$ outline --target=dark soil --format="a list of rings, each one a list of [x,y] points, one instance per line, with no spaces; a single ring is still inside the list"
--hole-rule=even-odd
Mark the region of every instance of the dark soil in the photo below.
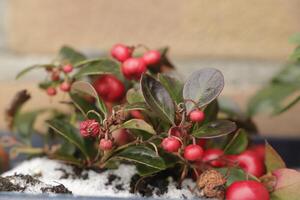
[[[72,192],[67,189],[64,185],[60,184],[60,185],[49,187],[45,187],[41,188],[41,191],[44,193],[49,193],[64,194],[72,194]]]
[[[67,170],[63,168],[58,168],[55,170],[60,171],[63,173],[61,177],[59,178],[62,179],[68,179],[70,177],[73,179],[81,179],[85,180],[88,179],[88,173],[83,171],[83,169],[76,166],[72,166],[72,171],[71,173],[67,172]]]
[[[2,177],[0,177],[0,192],[24,192],[28,185],[34,186],[38,184],[43,183],[41,181],[33,177],[34,176],[20,174],[16,174],[12,176]],[[55,193],[68,194],[72,194],[72,192],[67,189],[64,185],[60,184],[61,185],[48,187],[41,188],[41,191],[44,193]],[[11,181],[11,180],[16,179],[24,181],[24,184],[26,184],[26,186],[22,187],[20,184],[16,184]]]
[[[167,170],[157,174],[154,176],[144,178],[138,175],[139,174],[134,175],[131,179],[130,186],[130,192],[133,193],[138,193],[142,195],[142,196],[149,197],[153,196],[155,194],[159,196],[160,196],[168,192],[168,186],[169,184],[168,177],[172,177],[175,181],[175,177],[178,177],[174,172],[173,170]]]
[[[121,177],[118,176],[113,174],[109,174],[108,177],[108,179],[106,183],[104,184],[107,185],[105,186],[112,185],[112,184],[115,180],[119,181],[117,180],[121,180]]]

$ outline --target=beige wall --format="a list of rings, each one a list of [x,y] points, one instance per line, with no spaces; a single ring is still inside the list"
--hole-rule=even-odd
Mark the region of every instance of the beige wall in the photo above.
[[[174,55],[185,56],[199,56],[220,57],[278,59],[285,59],[293,47],[287,43],[288,36],[300,31],[299,21],[300,17],[299,9],[300,0],[253,0],[249,1],[233,0],[192,0],[186,1],[172,0],[54,0],[7,0],[10,7],[8,29],[9,48],[18,52],[52,52],[58,49],[64,43],[71,44],[79,48],[108,50],[114,42],[124,42],[130,44],[144,43],[152,47],[157,47],[163,45],[170,45]]]

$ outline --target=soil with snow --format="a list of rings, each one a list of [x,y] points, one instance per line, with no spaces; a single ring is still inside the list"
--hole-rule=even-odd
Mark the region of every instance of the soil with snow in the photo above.
[[[142,179],[137,174],[135,167],[131,165],[120,165],[118,169],[101,171],[93,170],[83,170],[70,165],[66,165],[58,161],[52,160],[45,158],[35,158],[31,160],[25,161],[13,169],[3,174],[0,178],[0,191],[9,191],[22,192],[34,194],[47,193],[60,193],[71,194],[81,196],[93,196],[122,197],[126,198],[130,197],[143,196],[165,199],[190,199],[195,197],[189,188],[193,188],[195,184],[192,180],[187,179],[182,183],[182,187],[178,189],[175,182],[171,176],[165,174],[160,179],[159,177]]]

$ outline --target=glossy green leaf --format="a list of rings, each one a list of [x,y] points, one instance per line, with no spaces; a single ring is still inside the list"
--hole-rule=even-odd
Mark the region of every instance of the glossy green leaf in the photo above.
[[[83,154],[88,160],[89,158],[89,156],[85,145],[83,139],[79,134],[78,129],[66,121],[61,120],[57,119],[54,119],[47,122],[50,128],[67,140],[69,142],[75,145]]]
[[[217,120],[215,121],[210,122],[206,124],[205,124],[198,129],[194,130],[192,133],[193,136],[197,138],[214,138],[224,136],[229,134],[235,131],[237,127],[235,123],[228,120]]]
[[[280,169],[276,170],[272,173],[276,178],[276,183],[274,191],[270,194],[271,200],[298,200],[300,196],[300,173],[294,169],[290,169],[284,168],[285,169]]]
[[[79,71],[74,75],[74,78],[79,78],[85,76],[92,75],[111,74],[119,74],[119,65],[115,61],[108,59],[103,59],[101,60],[100,60],[88,63],[81,67]]]
[[[142,176],[148,176],[156,173],[162,170],[160,169],[155,168],[140,164],[136,164],[136,168],[139,175]]]
[[[56,67],[51,64],[37,64],[39,65],[35,65],[27,67],[17,74],[16,79],[18,79],[26,74],[31,71],[37,69],[53,68]]]
[[[279,154],[278,154],[273,147],[266,142],[265,147],[265,164],[267,172],[271,172],[278,169],[286,168],[286,166],[283,160]]]
[[[123,160],[131,161],[139,164],[144,165],[151,168],[162,170],[166,167],[164,162],[162,158],[157,155],[155,151],[143,145],[139,145],[137,146],[132,146],[125,149],[121,152],[115,155],[115,159],[116,158]]]
[[[259,181],[256,177],[249,174],[247,175],[242,169],[238,168],[231,167],[229,168],[216,168],[215,170],[219,171],[222,174],[227,177],[227,181],[225,186],[228,187],[234,182],[238,181],[247,180],[252,180]]]
[[[247,111],[249,116],[253,116],[261,112],[265,112],[269,110],[274,111],[272,112],[279,110],[277,109],[281,108],[282,100],[283,102],[286,98],[297,90],[299,86],[287,84],[273,84],[268,86],[267,86],[256,93],[250,100],[248,104],[248,111]]]
[[[126,104],[124,107],[124,111],[140,110],[144,110],[144,111],[148,109],[148,105],[147,107],[146,103],[142,102],[138,102],[136,103],[130,104]]]
[[[89,95],[95,98],[97,103],[97,105],[102,113],[103,114],[106,116],[108,112],[107,107],[105,105],[104,101],[101,99],[99,97],[96,91],[92,85],[90,83],[81,81],[76,81],[78,82],[73,83],[71,89],[71,93],[79,93]]]
[[[183,102],[182,89],[183,91],[183,85],[180,81],[176,79],[171,77],[164,74],[159,74],[158,77],[160,82],[165,88],[169,93],[172,99],[178,104],[182,102]]]
[[[224,153],[227,154],[237,154],[241,153],[246,150],[246,149],[248,145],[248,140],[247,133],[242,129],[238,130],[226,146],[224,150]]]
[[[152,134],[156,134],[156,133],[152,126],[143,120],[139,119],[132,119],[130,120],[129,120],[120,125],[121,126],[113,127],[114,128],[110,131],[114,131],[114,130],[122,128],[127,129],[133,129],[145,131]]]
[[[96,111],[98,110],[96,106],[88,101],[82,97],[77,93],[69,93],[70,97],[71,98],[73,103],[78,110],[80,110],[80,111],[85,117],[89,117],[88,112],[93,111],[97,112]],[[97,116],[93,115],[92,119],[98,119],[98,114]],[[101,118],[101,115],[100,116]]]
[[[58,56],[56,60],[57,61],[61,63],[70,63],[74,65],[79,62],[85,60],[86,58],[83,54],[77,51],[71,47],[69,46],[63,46],[60,50],[58,54]]]
[[[187,112],[190,112],[195,106],[200,107],[202,107],[208,104],[218,97],[222,90],[224,86],[224,78],[222,74],[219,70],[211,68],[204,68],[193,73],[188,79],[184,86],[183,91],[183,97],[186,102],[185,103]]]
[[[175,109],[174,103],[170,95],[166,89],[164,88],[162,84],[149,75],[145,74],[144,74],[141,79],[141,87],[142,93],[146,102],[153,112],[155,112],[157,115],[159,117],[166,122],[168,122],[174,125]]]

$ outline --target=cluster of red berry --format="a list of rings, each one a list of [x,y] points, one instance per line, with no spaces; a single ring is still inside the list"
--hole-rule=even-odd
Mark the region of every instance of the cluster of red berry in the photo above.
[[[69,92],[71,88],[71,83],[72,82],[68,81],[68,74],[72,72],[73,71],[73,67],[71,64],[67,64],[60,68],[46,68],[47,72],[50,73],[50,78],[52,82],[59,82],[61,79],[61,72],[66,76],[65,80],[59,84],[59,87],[61,91],[65,92]],[[55,86],[52,85],[48,87],[46,91],[49,96],[54,96],[57,94],[57,90]]]
[[[174,127],[169,130],[169,136],[162,141],[161,145],[164,150],[171,153],[183,153],[183,158],[194,163],[196,165],[200,167],[198,173],[201,173],[201,168],[208,165],[216,168],[228,166],[238,166],[246,172],[257,177],[263,176],[265,170],[264,161],[265,150],[264,149],[264,145],[256,145],[237,155],[225,155],[223,150],[215,148],[206,148],[206,139],[200,139],[192,144],[188,144],[185,146],[183,141],[187,134],[184,130],[179,127]],[[255,197],[263,200],[268,199],[269,193],[261,183],[254,181],[239,181],[241,182],[236,182],[230,186],[227,192],[227,199],[236,199],[237,196],[241,195],[245,195],[251,197]],[[188,117],[191,122],[202,122],[205,118],[205,114],[200,110],[196,109],[196,110],[191,111]],[[240,191],[244,189],[249,191],[245,193]],[[258,191],[259,193],[253,192]]]
[[[86,120],[81,122],[80,125],[80,134],[84,137],[92,137],[96,138],[96,137],[100,138],[99,146],[99,150],[100,149],[104,151],[108,151],[112,149],[114,144],[114,141],[118,146],[123,145],[127,143],[130,139],[130,135],[126,129],[119,129],[115,131],[111,134],[113,138],[109,138],[108,135],[103,134],[100,130],[100,125],[96,120],[92,119],[93,120]]]
[[[142,57],[132,57],[135,48],[133,47],[129,47],[125,45],[121,44],[117,44],[112,47],[111,53],[112,57],[122,63],[121,70],[121,71],[126,79],[131,80],[139,80],[142,74],[146,72],[148,67],[151,67],[156,65],[160,61],[161,57],[160,52],[156,50],[150,50],[145,53],[144,53]]]

